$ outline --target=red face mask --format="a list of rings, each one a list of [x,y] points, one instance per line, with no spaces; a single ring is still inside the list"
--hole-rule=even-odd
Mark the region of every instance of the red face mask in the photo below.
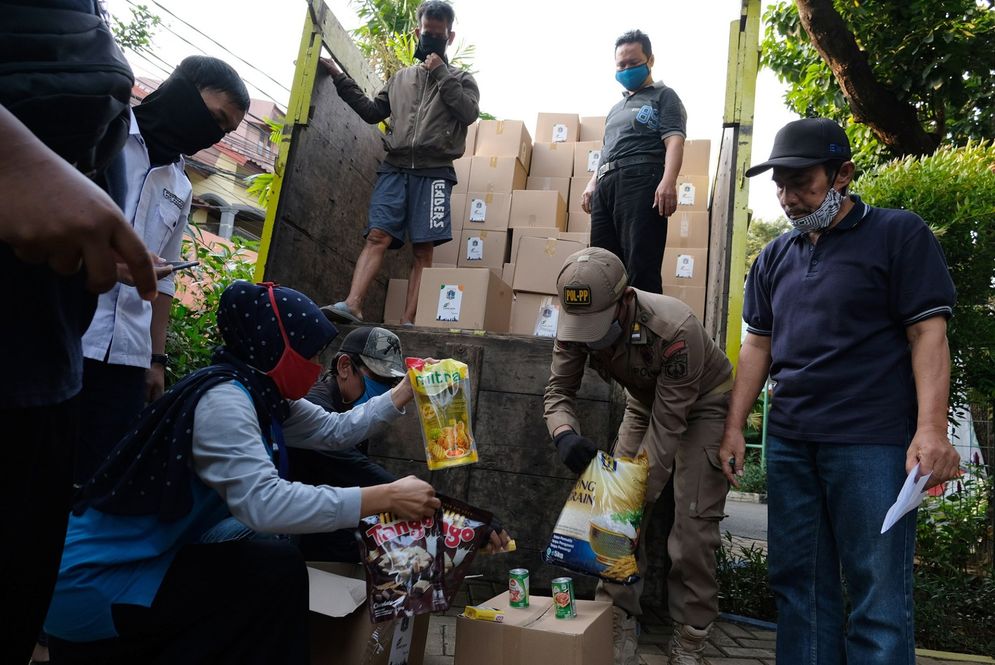
[[[318,379],[322,369],[321,365],[303,357],[292,348],[282,322],[281,316],[278,310],[272,285],[267,285],[269,298],[273,308],[285,347],[284,351],[278,362],[266,375],[273,380],[283,398],[295,400],[303,398]]]

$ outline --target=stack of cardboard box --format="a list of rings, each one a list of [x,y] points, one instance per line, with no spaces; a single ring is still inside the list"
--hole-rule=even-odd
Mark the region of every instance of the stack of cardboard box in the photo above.
[[[556,277],[566,257],[590,243],[590,217],[574,201],[575,190],[582,193],[597,166],[603,137],[604,117],[580,118],[578,114],[540,113],[536,126],[537,140],[534,145],[523,121],[482,121],[471,128],[465,156],[454,163],[458,180],[451,203],[453,241],[436,247],[432,267],[423,274],[415,325],[548,335],[555,334],[555,313],[549,307],[556,304]],[[391,280],[387,300],[394,302],[406,286],[403,280]]]
[[[708,170],[710,151],[710,140],[689,140],[685,142],[683,165],[677,181],[678,206],[676,212],[669,218],[666,245],[662,267],[663,294],[676,297],[688,304],[700,320],[704,315],[709,233],[708,193],[709,183]]]
[[[513,192],[512,198],[510,262],[505,271],[513,286],[514,296],[509,329],[512,334],[555,336],[558,307],[556,292],[556,278],[567,256],[589,245],[590,235],[589,217],[573,202],[577,191],[582,192],[597,165],[602,143],[604,117],[582,119],[578,114],[540,113],[537,120],[537,136],[526,190]]]
[[[432,267],[424,271],[419,292],[416,325],[432,327],[488,330],[492,332],[507,332],[511,303],[511,288],[501,278],[510,253],[509,228],[512,212],[512,192],[525,189],[533,149],[531,137],[523,121],[482,121],[474,125],[474,142],[468,141],[465,156],[454,163],[458,180],[451,199],[452,241],[435,247]]]

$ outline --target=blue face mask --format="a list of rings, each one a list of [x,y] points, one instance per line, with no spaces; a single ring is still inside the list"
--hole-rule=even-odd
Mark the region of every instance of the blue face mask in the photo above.
[[[616,80],[628,90],[633,92],[639,90],[643,83],[649,75],[650,71],[647,63],[646,63],[616,72],[615,76]]]
[[[391,387],[387,385],[363,375],[365,389],[363,394],[353,403],[353,406],[357,406],[366,402],[373,398],[383,394],[389,391]]]

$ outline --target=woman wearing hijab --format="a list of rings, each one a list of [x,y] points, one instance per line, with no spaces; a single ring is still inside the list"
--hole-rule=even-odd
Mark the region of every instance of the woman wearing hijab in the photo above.
[[[213,365],[187,376],[145,409],[134,429],[120,442],[82,492],[70,521],[59,577],[46,622],[54,661],[61,663],[308,663],[307,573],[296,547],[282,540],[246,540],[206,544],[197,542],[203,533],[230,515],[261,533],[309,533],[354,527],[362,516],[388,511],[410,518],[431,515],[439,504],[430,485],[412,477],[365,489],[306,485],[285,480],[286,446],[331,450],[351,447],[397,417],[413,394],[407,380],[348,413],[331,414],[302,398],[322,371],[316,357],[338,332],[309,298],[289,288],[237,281],[222,293],[217,317],[224,344],[215,353]]]

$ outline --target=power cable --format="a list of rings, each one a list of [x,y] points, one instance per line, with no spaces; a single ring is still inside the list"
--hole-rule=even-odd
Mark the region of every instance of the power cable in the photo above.
[[[169,25],[161,22],[158,26],[163,28],[174,36],[195,49],[201,54],[208,55],[204,48],[195,43],[175,30]],[[247,77],[241,74],[241,77],[248,82],[255,88],[265,97],[276,104],[286,104],[280,101],[268,91]],[[290,91],[253,65],[246,62],[251,68],[261,73],[275,82],[289,94]],[[186,25],[191,25],[157,3],[154,3]],[[197,33],[206,37],[223,49],[230,53],[232,53],[212,39],[208,37],[202,32],[193,27]],[[128,3],[134,7],[138,7],[133,0],[128,0]],[[231,54],[235,57],[238,58],[236,54]],[[241,57],[238,59],[245,62]]]
[[[258,67],[229,49],[187,21],[177,15],[172,11],[160,3],[155,0],[151,0],[151,2],[182,23],[213,43],[232,56],[236,58],[274,83],[289,94],[291,92],[289,88]],[[135,5],[133,1],[129,0],[129,4]]]

